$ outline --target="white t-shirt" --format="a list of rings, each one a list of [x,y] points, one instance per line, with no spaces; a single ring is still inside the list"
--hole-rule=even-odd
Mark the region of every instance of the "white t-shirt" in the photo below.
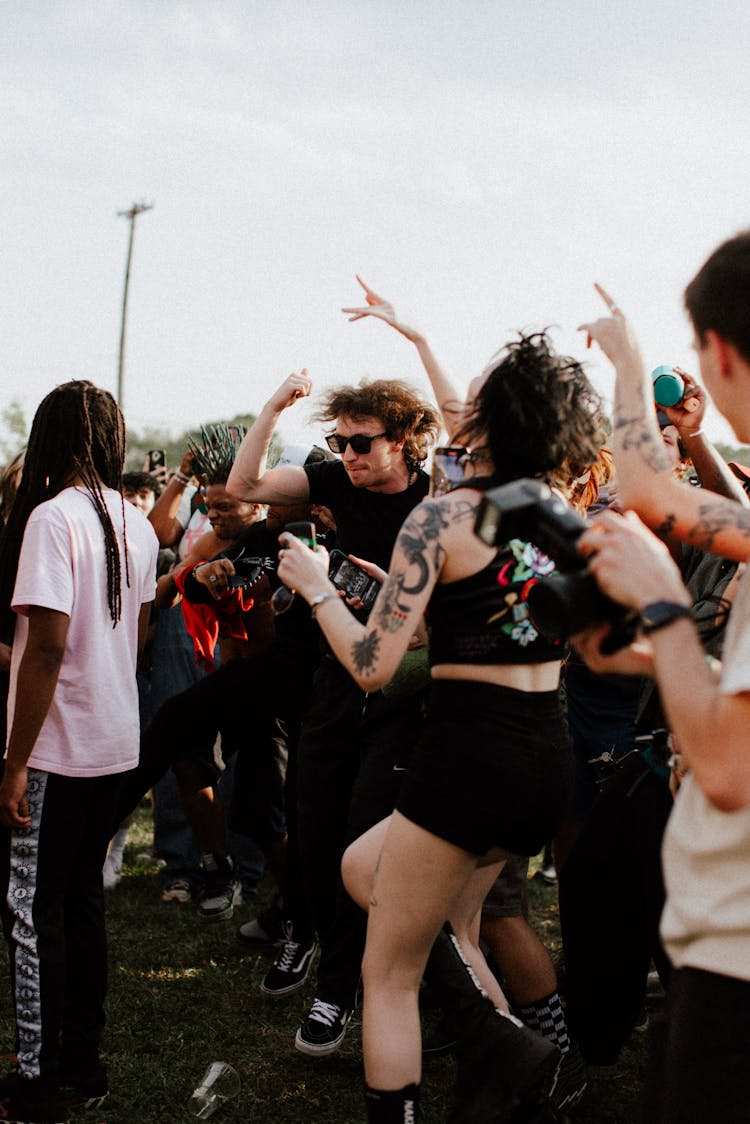
[[[70,617],[63,659],[52,703],[28,762],[31,767],[68,776],[81,777],[114,774],[135,767],[139,754],[139,716],[135,673],[140,607],[154,598],[158,543],[151,524],[130,503],[124,503],[129,581],[127,585],[123,541],[123,503],[119,492],[104,489],[105,501],[120,544],[122,612],[120,623],[114,629],[107,602],[107,570],[103,528],[87,492],[81,488],[68,488],[32,511],[24,534],[12,604],[18,616],[12,650],[7,729],[12,729],[19,667],[28,637],[28,606],[37,606],[63,612]]]
[[[661,925],[662,938],[669,955],[676,967],[691,967],[750,981],[750,806],[728,813],[718,810],[705,796],[692,775],[687,776],[680,789],[664,838],[663,860],[667,899]],[[750,568],[739,581],[730,616],[724,648],[720,691],[730,695],[750,691]],[[748,730],[748,765],[750,769],[750,734]]]

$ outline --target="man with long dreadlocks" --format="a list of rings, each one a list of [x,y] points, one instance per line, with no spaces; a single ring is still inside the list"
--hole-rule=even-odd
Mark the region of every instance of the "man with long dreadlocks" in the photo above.
[[[5,1120],[44,1124],[67,1121],[70,1104],[97,1105],[107,1093],[107,1074],[99,1056],[106,978],[106,946],[101,869],[106,851],[120,775],[138,764],[139,731],[135,665],[154,595],[157,542],[152,528],[119,493],[126,440],[123,416],[110,394],[81,379],[57,387],[41,403],[33,423],[21,485],[0,547],[0,609],[5,627],[15,616],[8,715],[9,736],[0,793],[0,890],[3,926],[9,946],[16,1021],[18,1071],[0,1084],[0,1114]]]

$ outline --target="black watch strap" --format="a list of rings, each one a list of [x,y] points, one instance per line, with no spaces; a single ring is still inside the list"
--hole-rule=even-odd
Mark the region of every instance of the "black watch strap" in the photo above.
[[[650,603],[640,612],[640,622],[643,633],[648,635],[680,619],[694,619],[691,608],[682,604],[664,600]]]

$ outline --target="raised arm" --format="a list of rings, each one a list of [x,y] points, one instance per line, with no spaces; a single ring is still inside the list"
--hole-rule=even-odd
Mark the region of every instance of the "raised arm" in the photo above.
[[[423,334],[417,329],[409,325],[399,317],[392,303],[379,296],[357,275],[356,279],[364,291],[366,306],[343,308],[342,312],[348,315],[349,322],[354,322],[366,317],[374,317],[388,324],[415,345],[433,390],[446,430],[450,434],[455,430],[462,413],[464,395],[459,393],[444,371]]]
[[[316,618],[336,655],[361,688],[368,691],[378,690],[392,678],[422,618],[445,559],[444,541],[451,532],[451,496],[435,501],[426,501],[413,510],[405,522],[396,541],[389,571],[366,624],[358,622],[340,599],[336,587],[327,578],[328,558],[323,551],[313,552],[292,536],[282,535],[283,548],[279,556],[278,576],[313,606]]]
[[[171,547],[178,541],[185,529],[176,517],[186,488],[191,483],[193,454],[191,450],[187,450],[183,456],[179,470],[173,474],[160,495],[148,517],[154,529],[161,547]]]
[[[747,731],[750,720],[750,692],[723,693],[704,659],[704,653],[693,621],[686,614],[676,614],[670,622],[650,632],[653,666],[670,730],[675,734],[683,757],[709,800],[723,811],[730,812],[750,805],[750,772],[747,767]],[[605,512],[593,527],[580,536],[578,544],[602,590],[617,601],[639,612],[660,601],[690,608],[690,597],[665,546],[655,538],[631,512],[624,518]],[[618,667],[618,656],[603,660],[589,659],[583,651],[594,670],[629,671],[624,664]]]
[[[654,408],[652,387],[634,335],[622,311],[602,287],[597,285],[597,290],[609,309],[610,315],[583,325],[581,330],[587,332],[588,342],[595,341],[614,365],[616,374],[613,433],[613,452],[624,506],[635,510],[648,525],[660,533],[668,533],[699,548],[742,561],[750,557],[750,508],[673,479],[671,466],[664,450]]]
[[[703,431],[703,424],[707,402],[706,393],[689,374],[680,368],[674,367],[686,383],[682,401],[673,407],[660,407],[671,424],[675,426],[692,463],[701,485],[704,489],[737,501],[750,508],[750,501],[741,485]]]
[[[280,415],[300,398],[309,396],[313,383],[304,368],[299,374],[292,373],[265,404],[252,427],[247,431],[239,449],[226,484],[229,493],[245,501],[284,504],[304,502],[309,499],[308,481],[303,469],[295,465],[266,470],[268,449]]]

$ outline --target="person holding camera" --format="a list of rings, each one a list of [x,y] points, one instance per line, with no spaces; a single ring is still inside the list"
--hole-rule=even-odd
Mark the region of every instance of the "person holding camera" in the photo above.
[[[667,899],[660,930],[674,969],[669,988],[667,1040],[658,1119],[661,1124],[694,1124],[709,1119],[728,1123],[745,1118],[750,1057],[750,867],[750,769],[746,735],[750,720],[750,580],[746,572],[738,581],[724,647],[720,678],[707,666],[690,612],[689,597],[668,551],[648,528],[669,525],[671,532],[690,544],[744,562],[750,554],[750,514],[746,506],[672,481],[653,415],[652,392],[635,336],[624,314],[604,290],[598,287],[610,315],[582,326],[613,363],[616,373],[614,451],[625,504],[633,509],[622,519],[604,519],[580,540],[593,574],[606,593],[639,613],[644,638],[612,658],[601,655],[602,629],[591,629],[576,641],[593,668],[654,675],[669,724],[689,772],[683,781],[664,837],[663,860]],[[686,290],[685,303],[695,331],[695,345],[704,386],[740,441],[750,440],[750,231],[726,241],[711,255]],[[675,675],[675,651],[679,651],[679,673]]]
[[[562,647],[538,634],[527,612],[528,589],[554,565],[530,543],[517,540],[488,545],[473,530],[485,490],[525,476],[565,485],[594,462],[602,442],[598,399],[578,362],[556,354],[545,335],[519,336],[473,383],[452,439],[468,448],[464,483],[437,499],[424,501],[409,515],[398,536],[388,574],[367,623],[358,622],[342,605],[327,575],[327,558],[284,535],[278,575],[314,608],[329,645],[362,690],[375,691],[389,680],[402,658],[413,630],[426,611],[430,628],[431,683],[426,730],[410,760],[394,813],[349,847],[344,859],[345,884],[369,914],[363,973],[365,996],[363,1030],[369,1120],[382,1124],[417,1119],[421,1062],[418,991],[431,951],[448,917],[467,931],[509,854],[536,854],[555,831],[565,808],[571,773],[570,751],[558,691]],[[508,1112],[521,1101],[539,1102],[548,1090],[560,1058],[557,1048],[510,1017],[501,990],[482,959],[470,964],[489,997],[459,1009],[459,1103],[455,1120],[480,1118],[471,1113]]]

